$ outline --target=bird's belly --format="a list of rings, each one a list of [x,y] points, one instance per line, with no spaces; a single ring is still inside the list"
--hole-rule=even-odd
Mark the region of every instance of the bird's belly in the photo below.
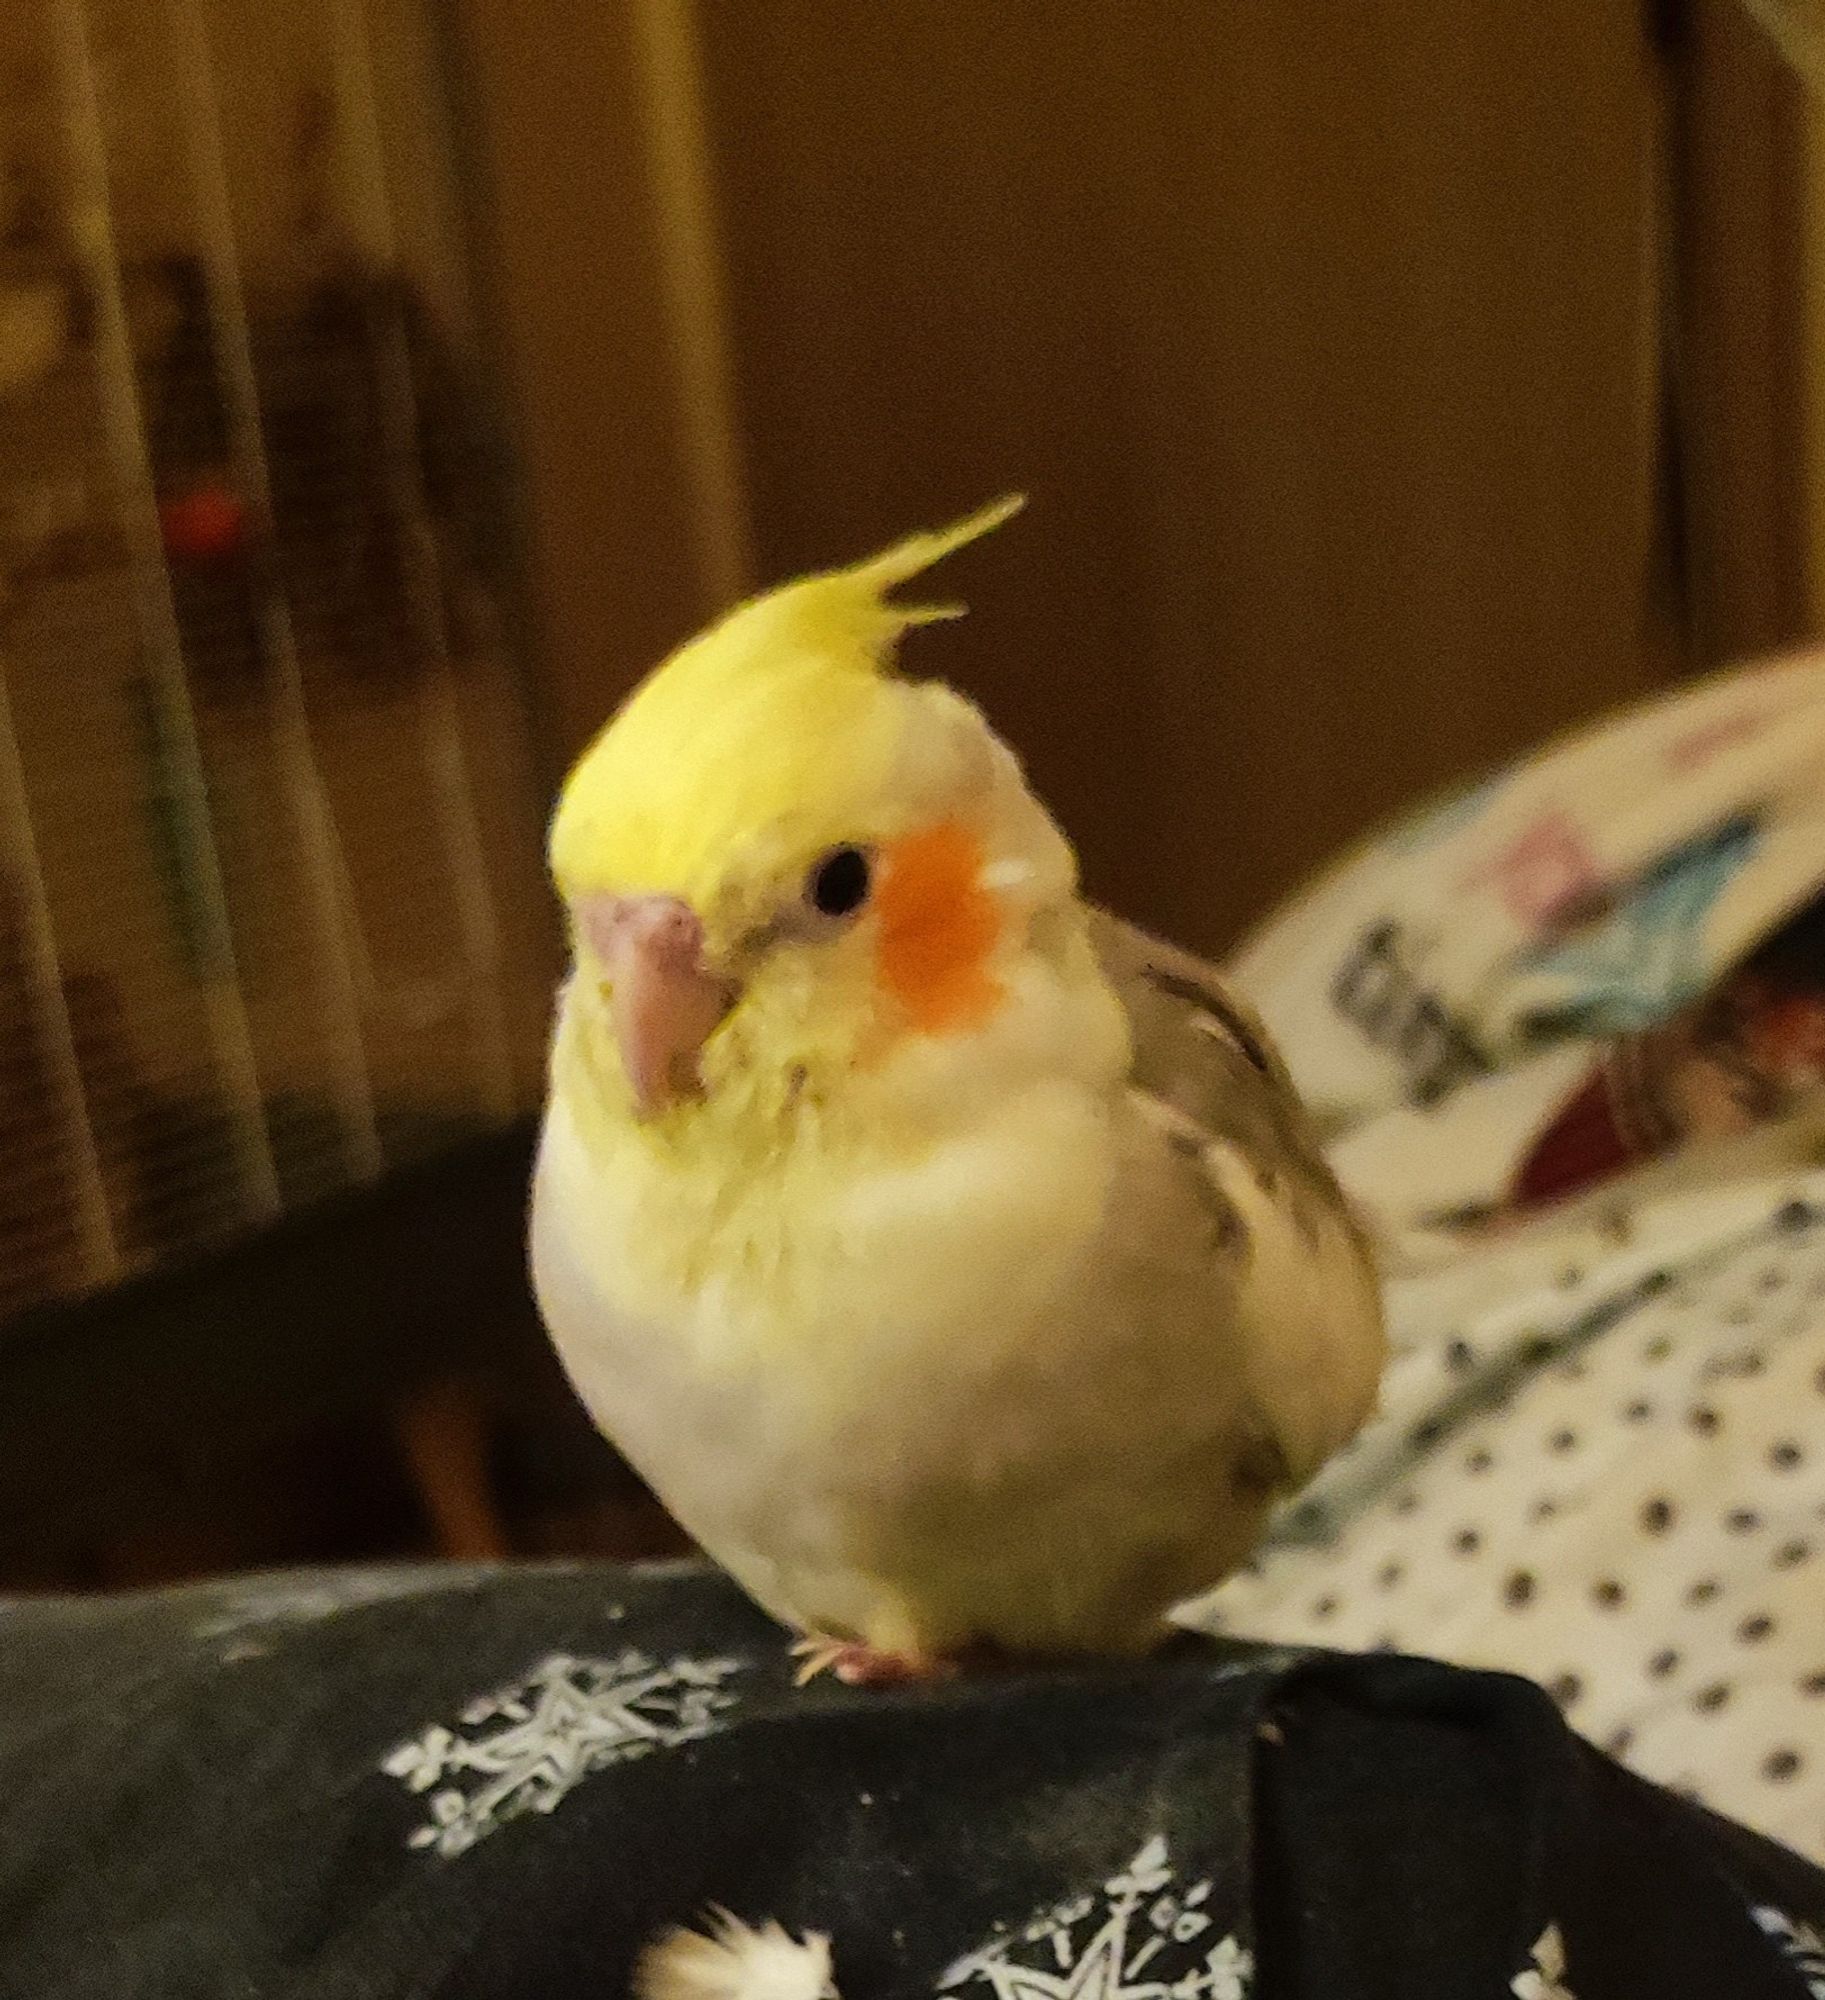
[[[724,1274],[670,1299],[621,1276],[638,1254],[631,1241],[604,1255],[611,1208],[588,1203],[597,1233],[589,1255],[578,1254],[578,1180],[566,1170],[567,1136],[548,1130],[534,1213],[534,1272],[553,1338],[590,1413],[693,1536],[765,1606],[789,1623],[891,1646],[940,1651],[980,1639],[1036,1651],[1138,1644],[1168,1605],[1220,1575],[1253,1537],[1259,1509],[1239,1506],[1232,1484],[1234,1401],[1224,1370],[1180,1336],[1209,1315],[1208,1301],[1153,1295],[1140,1313],[1099,1267],[1109,1169],[1098,1135],[1065,1120],[1017,1160],[954,1158],[852,1194],[834,1236],[809,1219],[806,1256],[820,1276],[788,1294],[784,1310],[756,1311]]]

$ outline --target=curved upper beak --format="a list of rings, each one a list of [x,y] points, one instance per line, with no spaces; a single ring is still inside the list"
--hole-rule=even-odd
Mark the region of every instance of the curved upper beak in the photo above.
[[[582,900],[577,911],[579,926],[610,981],[611,1016],[622,1063],[640,1115],[649,1118],[679,1099],[701,1093],[700,1053],[706,1039],[732,1007],[737,990],[704,965],[704,928],[698,915],[680,899],[660,894],[627,897],[595,896]]]

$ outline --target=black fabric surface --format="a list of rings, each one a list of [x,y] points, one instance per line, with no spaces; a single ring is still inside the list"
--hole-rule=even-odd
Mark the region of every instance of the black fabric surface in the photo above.
[[[784,1638],[718,1577],[699,1569],[544,1568],[356,1571],[260,1578],[130,1598],[0,1604],[0,1996],[7,2000],[426,1995],[551,2000],[622,1995],[641,1944],[712,1905],[830,1934],[843,2000],[942,1994],[960,2000],[1411,2000],[1825,1997],[1825,1878],[1793,1856],[1627,1775],[1566,1732],[1549,1700],[1525,1682],[1413,1662],[1188,1641],[1148,1665],[972,1678],[933,1690],[793,1689]]]

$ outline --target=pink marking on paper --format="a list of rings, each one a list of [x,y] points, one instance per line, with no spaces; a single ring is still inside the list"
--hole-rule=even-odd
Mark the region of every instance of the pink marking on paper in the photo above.
[[[1574,821],[1564,811],[1555,809],[1541,816],[1494,858],[1461,879],[1461,888],[1493,885],[1502,904],[1518,921],[1543,929],[1575,907],[1599,898],[1604,886],[1603,876]]]
[[[1734,715],[1715,719],[1696,728],[1669,744],[1664,753],[1664,760],[1669,771],[1686,774],[1706,764],[1721,750],[1760,734],[1769,717],[1757,712],[1739,712]]]

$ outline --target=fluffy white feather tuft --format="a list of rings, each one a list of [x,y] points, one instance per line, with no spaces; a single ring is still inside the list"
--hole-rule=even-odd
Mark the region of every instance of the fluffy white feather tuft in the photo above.
[[[710,1910],[705,1930],[673,1929],[647,1948],[637,1963],[633,1984],[635,2000],[838,2000],[833,1980],[829,1937],[815,1931],[796,1938],[773,1919],[753,1928],[724,1909]]]

